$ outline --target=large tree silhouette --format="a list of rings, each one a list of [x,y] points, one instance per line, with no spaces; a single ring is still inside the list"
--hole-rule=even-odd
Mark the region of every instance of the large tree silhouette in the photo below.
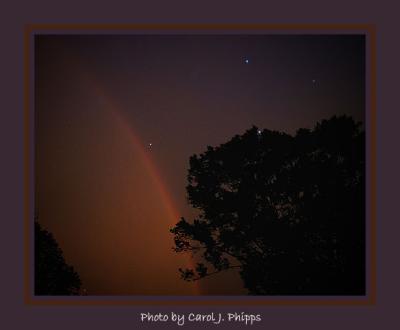
[[[204,153],[191,156],[187,190],[189,203],[199,210],[199,215],[190,222],[183,218],[171,230],[175,239],[175,251],[197,254],[197,260],[201,260],[195,269],[179,269],[184,280],[192,281],[237,267],[249,294],[279,295],[365,295],[365,135],[360,126],[349,117],[343,116],[320,121],[312,130],[301,129],[293,136],[280,132],[267,130],[260,131],[255,127],[217,147],[208,147]]]
[[[73,268],[66,263],[62,252],[52,234],[46,230],[42,229],[39,223],[35,220],[35,295],[76,295],[80,294],[81,282],[79,276]]]

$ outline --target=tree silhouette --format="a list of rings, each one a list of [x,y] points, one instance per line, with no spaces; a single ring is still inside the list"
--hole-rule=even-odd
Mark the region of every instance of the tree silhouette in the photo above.
[[[67,265],[64,259],[63,254],[52,234],[46,230],[42,229],[39,223],[35,220],[35,295],[76,295],[80,293],[81,282],[79,276],[74,270],[72,266]]]
[[[335,117],[318,123],[313,129],[299,129],[294,137],[278,131],[262,130],[253,127],[242,135],[233,137],[230,141],[215,148],[209,146],[205,152],[191,157],[187,189],[188,199],[192,206],[199,210],[199,214],[192,222],[182,218],[171,231],[174,235],[176,252],[188,252],[197,255],[201,260],[194,269],[179,269],[184,280],[192,281],[237,267],[249,294],[279,295],[365,295],[365,134],[358,123],[348,116]]]

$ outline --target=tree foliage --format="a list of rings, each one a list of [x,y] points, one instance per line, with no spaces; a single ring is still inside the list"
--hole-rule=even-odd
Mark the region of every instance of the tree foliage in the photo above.
[[[196,254],[201,261],[194,269],[180,269],[182,278],[189,281],[196,280],[233,268],[238,268],[241,277],[250,294],[279,295],[359,295],[365,293],[365,135],[358,123],[348,116],[334,117],[317,123],[313,129],[299,129],[294,136],[280,132],[267,130],[261,131],[253,127],[240,136],[235,136],[228,142],[217,147],[208,147],[204,153],[191,156],[187,190],[188,199],[192,206],[199,210],[199,215],[190,222],[183,218],[171,230],[175,240],[175,251]]]
[[[65,261],[63,254],[52,234],[46,230],[42,229],[39,223],[35,220],[35,295],[75,295],[80,294],[81,281],[78,275],[72,266],[68,265]]]

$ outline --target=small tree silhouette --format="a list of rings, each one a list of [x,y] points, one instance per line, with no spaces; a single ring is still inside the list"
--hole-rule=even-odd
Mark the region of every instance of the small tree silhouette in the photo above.
[[[67,265],[64,259],[63,254],[52,234],[46,230],[42,229],[39,223],[35,220],[35,295],[76,295],[80,294],[81,282],[79,276],[75,271],[72,266]]]
[[[175,251],[196,254],[203,260],[193,269],[179,269],[184,280],[192,281],[237,267],[249,294],[282,295],[365,295],[365,136],[358,123],[348,116],[334,117],[316,124],[313,130],[301,129],[293,136],[280,132],[266,130],[262,131],[254,127],[217,148],[209,147],[203,154],[191,156],[187,190],[188,199],[192,206],[199,210],[199,215],[190,222],[183,218],[171,230],[175,239]]]

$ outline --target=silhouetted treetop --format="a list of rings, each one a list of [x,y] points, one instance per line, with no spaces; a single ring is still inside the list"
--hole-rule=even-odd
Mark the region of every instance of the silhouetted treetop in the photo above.
[[[243,134],[234,136],[230,141],[217,147],[208,147],[204,153],[190,157],[187,192],[189,203],[200,211],[199,216],[191,221],[182,218],[171,231],[175,238],[175,251],[197,254],[202,261],[193,269],[180,269],[182,277],[187,280],[196,280],[232,268],[238,268],[245,286],[251,294],[363,294],[365,289],[365,137],[360,124],[346,116],[336,117],[318,122],[313,129],[299,129],[294,136],[281,132],[259,129],[254,126]]]
[[[76,295],[80,294],[81,280],[73,267],[66,264],[63,254],[52,234],[46,230],[42,229],[39,223],[35,220],[35,295]]]

